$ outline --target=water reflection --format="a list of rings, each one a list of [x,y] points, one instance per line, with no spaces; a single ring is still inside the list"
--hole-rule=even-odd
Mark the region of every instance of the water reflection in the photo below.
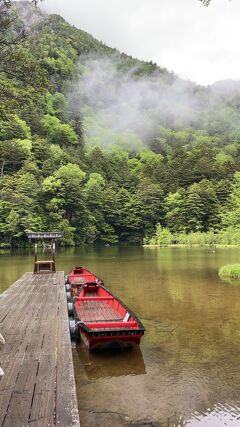
[[[215,405],[212,409],[208,408],[204,413],[195,412],[192,416],[192,418],[184,423],[183,426],[190,427],[202,427],[200,426],[209,427],[238,427],[240,424],[240,402],[234,403],[236,402],[231,402],[223,404],[219,403]]]
[[[88,350],[83,344],[77,344],[76,349],[75,363],[82,363],[86,374],[89,380],[94,380],[102,378],[109,378],[121,376],[134,375],[141,375],[146,374],[145,366],[141,350],[138,346],[134,346],[133,348],[121,351],[112,351],[90,352]],[[78,356],[79,362],[77,359]]]
[[[57,269],[67,272],[75,265],[84,265],[101,276],[112,292],[119,296],[139,317],[143,322],[147,330],[141,342],[141,351],[127,352],[118,355],[92,354],[80,346],[73,350],[75,373],[81,420],[81,427],[103,427],[140,426],[173,427],[182,426],[199,427],[203,426],[212,427],[233,426],[240,427],[240,287],[222,281],[218,274],[219,267],[225,264],[239,262],[239,250],[230,248],[212,250],[196,248],[172,248],[150,249],[122,247],[74,248],[66,251],[60,250],[57,254]],[[26,271],[31,271],[33,266],[32,256],[19,255],[0,255],[1,276],[0,281],[0,291],[4,289]]]

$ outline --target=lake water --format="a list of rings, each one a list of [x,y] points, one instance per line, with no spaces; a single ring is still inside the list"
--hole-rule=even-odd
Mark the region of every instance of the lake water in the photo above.
[[[57,257],[57,269],[67,272],[75,265],[84,265],[101,277],[110,290],[121,298],[141,319],[146,329],[140,348],[136,348],[119,353],[90,353],[80,344],[73,349],[73,354],[81,422],[81,427],[108,427],[137,426],[168,427],[180,426],[197,427],[204,426],[211,427],[240,426],[240,288],[223,281],[218,276],[218,270],[221,265],[240,261],[240,250],[229,248],[224,249],[174,248],[98,247],[100,248],[74,249],[58,252]],[[2,253],[0,257],[1,272],[0,293],[26,271],[32,271],[32,255],[10,255]]]

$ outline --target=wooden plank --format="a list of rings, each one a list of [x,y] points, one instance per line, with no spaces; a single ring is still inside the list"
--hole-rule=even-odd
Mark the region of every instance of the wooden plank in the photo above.
[[[38,361],[32,361],[29,365],[29,361],[24,361],[20,368],[19,373],[17,377],[16,382],[9,401],[9,405],[7,409],[7,415],[3,424],[6,427],[11,427],[16,425],[16,421],[20,425],[24,425],[29,418],[29,414],[31,407],[32,398],[35,382],[36,375],[38,368]]]
[[[58,343],[59,341],[58,352],[57,378],[56,421],[56,425],[60,427],[72,426],[79,427],[80,425],[75,387],[75,382],[73,366],[72,353],[69,349],[71,345],[69,332],[68,317],[66,299],[66,294],[64,289],[62,286],[60,293],[60,300],[59,302],[62,322],[59,321],[58,334]],[[69,386],[66,388],[66,383]]]
[[[33,310],[29,310],[29,305],[28,310],[23,317],[23,322],[21,322],[15,316],[18,312],[16,309],[14,316],[6,318],[5,324],[7,324],[5,335],[7,343],[11,342],[13,351],[15,344],[15,351],[7,355],[5,374],[1,382],[1,387],[7,386],[8,391],[11,392],[7,410],[7,418],[5,417],[4,425],[13,425],[14,419],[21,420],[22,423],[28,419],[29,409],[31,405],[31,401],[34,382],[33,382],[31,390],[19,390],[19,379],[29,377],[34,379],[35,375],[33,366],[36,366],[36,362],[33,364],[29,357],[27,350],[29,346],[29,342],[36,318],[36,314]],[[10,327],[13,318],[18,320],[13,326],[14,333],[6,333]],[[35,308],[34,299],[32,296],[32,309]],[[39,299],[38,309],[42,308]],[[12,363],[12,357],[14,357],[14,363]],[[19,347],[19,340],[21,340],[21,344]],[[27,291],[25,287],[23,291]]]
[[[48,426],[54,425],[55,413],[56,386],[56,373],[57,361],[54,355],[48,355],[42,357],[39,364],[39,369],[38,374],[36,380],[34,393],[32,399],[32,403],[31,410],[29,416],[29,421],[30,425],[35,423],[40,420],[43,427]]]
[[[117,310],[112,307],[105,301],[83,301],[80,307],[80,317],[84,322],[94,321],[99,322],[97,321],[102,321],[106,320],[107,321],[120,320],[124,319],[122,317]]]
[[[22,291],[23,287],[23,281],[19,280],[12,287],[11,291],[5,291],[4,293],[0,295],[1,312],[1,316],[0,323],[2,323],[6,318],[8,316],[12,314],[17,316],[18,313],[22,311],[22,305],[28,302],[26,299],[31,300],[31,293],[29,288],[27,293],[25,288],[24,290],[24,294]],[[28,281],[23,279],[24,281],[24,286],[27,287],[28,285]],[[14,304],[12,304],[12,300],[16,300]],[[30,277],[28,279],[30,282]],[[5,292],[6,292],[7,295],[5,295]]]
[[[21,426],[44,427],[56,425],[74,427],[80,425],[78,412],[68,320],[66,297],[64,282],[64,272],[49,274],[35,275],[27,273],[0,296],[0,327],[6,339],[6,344],[0,354],[0,363],[6,374],[0,379],[0,427],[16,427]]]

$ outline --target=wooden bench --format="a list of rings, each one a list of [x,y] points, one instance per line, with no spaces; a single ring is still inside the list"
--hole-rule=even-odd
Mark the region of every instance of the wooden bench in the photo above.
[[[53,260],[48,261],[44,260],[45,261],[35,261],[34,266],[34,274],[39,274],[54,273],[56,272],[55,267],[55,261]]]
[[[78,297],[77,301],[105,301],[112,300],[115,299],[111,296],[107,297],[90,296],[92,297],[87,296],[89,297]]]

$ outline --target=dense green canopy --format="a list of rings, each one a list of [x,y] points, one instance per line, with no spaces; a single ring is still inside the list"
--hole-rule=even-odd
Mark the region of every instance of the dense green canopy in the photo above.
[[[10,9],[8,3],[0,0],[1,15],[0,54],[1,64],[0,79],[0,241],[2,245],[24,240],[25,231],[65,230],[63,242],[68,245],[100,241],[110,243],[121,241],[133,243],[149,242],[164,243],[175,242],[198,233],[208,233],[212,242],[216,234],[224,236],[238,234],[240,194],[239,176],[240,166],[240,91],[238,85],[230,90],[220,86],[205,88],[182,80],[173,74],[151,62],[143,62],[128,56],[106,46],[88,34],[71,26],[57,15],[47,16],[29,6],[29,15],[33,25],[26,36],[20,5],[17,11]]]

